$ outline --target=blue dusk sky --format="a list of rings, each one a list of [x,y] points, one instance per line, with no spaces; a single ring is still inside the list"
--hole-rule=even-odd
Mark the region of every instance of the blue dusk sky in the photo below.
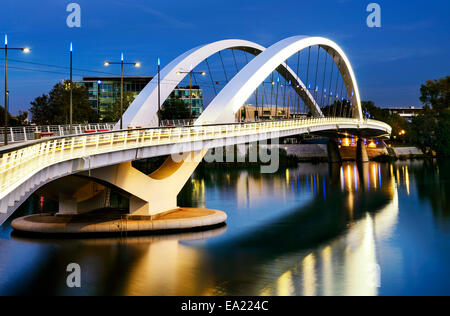
[[[126,52],[126,58],[143,62],[141,69],[127,69],[127,75],[154,75],[156,71],[156,61],[159,56],[164,65],[185,51],[201,44],[228,38],[246,39],[268,46],[284,38],[295,35],[314,35],[327,37],[338,43],[348,55],[355,70],[363,100],[373,100],[378,106],[420,106],[419,95],[420,86],[424,81],[450,75],[450,1],[444,0],[419,1],[415,0],[380,0],[382,28],[369,28],[366,24],[366,6],[374,0],[311,0],[307,1],[299,0],[272,1],[264,0],[229,0],[225,1],[203,0],[182,1],[116,0],[39,0],[2,0],[0,15],[0,36],[7,32],[10,46],[30,46],[33,53],[26,55],[16,51],[10,53],[9,86],[11,93],[10,107],[12,113],[28,109],[30,103],[35,97],[48,92],[55,83],[68,76],[64,68],[47,68],[39,64],[49,64],[67,67],[69,42],[73,41],[76,54],[75,67],[84,69],[100,71],[116,71],[112,68],[104,69],[103,62],[107,59],[119,59],[122,51]],[[81,5],[81,28],[69,28],[66,24],[67,15],[66,8],[71,1]],[[94,75],[75,70],[75,79],[81,79],[81,75]],[[0,74],[0,93],[3,93],[3,70]],[[37,72],[18,68],[45,70],[50,72]],[[0,65],[4,65],[2,52],[0,52]]]

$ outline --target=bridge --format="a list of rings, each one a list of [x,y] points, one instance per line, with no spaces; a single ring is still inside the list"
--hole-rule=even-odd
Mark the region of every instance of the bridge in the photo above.
[[[74,175],[84,180],[79,184],[73,183],[72,190],[61,189],[59,197],[59,215],[70,215],[86,213],[99,207],[105,199],[107,190],[88,189],[85,183],[94,182],[119,189],[130,197],[129,214],[156,219],[177,209],[177,196],[209,149],[231,145],[251,143],[276,138],[305,134],[320,134],[335,138],[345,135],[354,135],[358,137],[358,157],[361,162],[368,161],[362,137],[384,137],[391,134],[391,127],[383,122],[365,119],[362,112],[360,95],[354,72],[346,55],[336,43],[321,37],[293,36],[266,48],[252,42],[241,40],[225,40],[197,47],[183,54],[162,69],[160,79],[164,84],[158,84],[158,78],[154,78],[137,97],[123,115],[123,123],[128,129],[120,131],[118,122],[113,131],[51,138],[21,143],[1,150],[0,167],[0,222],[4,222],[32,193],[54,182],[63,183],[65,178]],[[256,55],[217,94],[192,126],[172,127],[158,127],[158,109],[188,73],[181,75],[187,69],[191,70],[211,56],[227,49],[240,50]],[[262,121],[236,123],[236,114],[258,88],[275,71],[279,73],[303,102],[309,111],[309,116],[295,119]],[[323,50],[332,60],[342,79],[342,90],[346,91],[346,98],[338,99],[337,89],[330,97],[327,93],[325,99],[334,100],[333,104],[324,106],[324,94],[301,80],[300,75],[289,66],[287,60],[294,55],[304,50],[310,51],[314,45]],[[132,167],[131,162],[135,160],[169,155],[166,161],[152,174],[147,175]],[[195,223],[189,220],[189,227],[217,224],[212,218]],[[330,141],[331,161],[337,161],[337,144]],[[179,222],[173,227],[167,225],[162,228],[186,228]],[[221,216],[220,221],[224,221],[226,217]]]

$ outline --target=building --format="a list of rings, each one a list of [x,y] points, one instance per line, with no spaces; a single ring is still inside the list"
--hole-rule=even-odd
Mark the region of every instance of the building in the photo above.
[[[121,77],[85,77],[80,81],[74,81],[74,85],[79,86],[86,87],[88,91],[89,101],[93,109],[98,113],[100,120],[101,120],[105,113],[113,107],[118,102],[120,102],[121,88]],[[148,76],[132,77],[124,77],[124,96],[130,96],[134,99],[154,77]],[[203,90],[198,86],[192,86],[192,116],[197,117],[203,112]],[[187,87],[178,87],[171,93],[170,98],[174,98],[181,99],[189,105],[189,86]]]
[[[251,105],[244,105],[236,114],[236,121],[256,121],[261,120],[284,119],[289,119],[291,114],[289,107],[283,107],[269,106],[267,105],[263,107],[260,106],[258,107]]]
[[[412,118],[419,115],[419,114],[422,109],[423,108],[416,108],[413,106],[409,107],[403,107],[405,108],[398,107],[394,107],[387,109],[389,110],[391,114],[398,114],[402,117],[404,118],[410,123],[412,122]]]
[[[202,89],[198,86],[194,86],[190,87],[188,86],[186,87],[178,87],[171,93],[170,98],[173,99],[179,99],[183,100],[187,104],[191,106],[192,116],[195,118],[199,117],[203,111],[203,93]],[[190,90],[192,95],[192,99],[190,99]],[[189,103],[192,102],[192,105]]]

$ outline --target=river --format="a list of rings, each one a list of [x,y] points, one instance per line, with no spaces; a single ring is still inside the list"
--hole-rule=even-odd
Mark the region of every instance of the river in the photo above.
[[[300,164],[295,168],[281,169],[277,174],[260,174],[259,169],[198,169],[178,197],[180,205],[224,210],[228,215],[227,225],[204,231],[188,232],[167,235],[125,236],[92,239],[36,239],[13,233],[9,221],[0,228],[0,295],[40,294],[65,295],[450,295],[450,188],[450,162],[411,160],[389,164],[371,162],[362,166],[352,163],[331,167],[327,164]],[[66,287],[67,267],[72,262],[81,266],[81,288]],[[15,216],[31,213],[33,203],[25,203]]]

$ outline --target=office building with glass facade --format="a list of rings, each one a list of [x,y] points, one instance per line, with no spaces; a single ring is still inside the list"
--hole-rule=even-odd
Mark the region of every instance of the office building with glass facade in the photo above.
[[[74,81],[74,85],[86,87],[89,95],[89,101],[92,107],[98,114],[101,121],[105,113],[113,108],[116,102],[120,102],[121,88],[120,86],[121,82],[121,77],[84,77],[82,81]],[[124,97],[130,97],[134,99],[154,77],[124,77]],[[203,112],[203,90],[198,86],[192,86],[192,104],[191,111],[193,117],[197,117]],[[189,107],[190,102],[189,91],[190,91],[189,87],[177,87],[170,96],[170,98],[184,100]]]

